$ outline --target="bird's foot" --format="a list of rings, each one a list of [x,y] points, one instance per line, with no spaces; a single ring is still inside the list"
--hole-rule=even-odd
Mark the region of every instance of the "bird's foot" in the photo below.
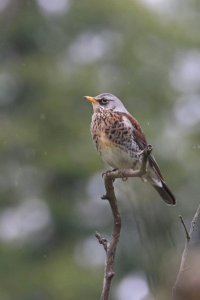
[[[121,181],[127,181],[128,179],[128,177],[125,177],[123,173],[123,170],[121,170],[121,171],[115,168],[116,169],[108,170],[102,173],[102,179],[104,176],[108,176],[112,174],[113,172],[118,171],[119,172],[121,176],[119,177],[123,180]],[[113,181],[114,183],[115,179],[113,179]]]
[[[120,170],[119,169],[120,179],[121,177],[122,181],[124,181],[124,182],[128,180],[128,177],[124,176],[124,173],[125,169],[123,170],[124,169]]]
[[[105,175],[106,176],[110,174],[115,171],[117,171],[117,169],[111,169],[113,170],[108,170],[102,173],[102,179]]]

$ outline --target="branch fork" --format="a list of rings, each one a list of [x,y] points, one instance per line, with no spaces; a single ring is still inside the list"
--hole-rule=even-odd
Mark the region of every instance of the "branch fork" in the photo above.
[[[179,300],[180,298],[179,291],[180,293],[179,289],[181,285],[181,281],[183,276],[185,272],[189,269],[187,265],[188,264],[189,252],[195,228],[195,226],[197,222],[200,217],[200,205],[199,205],[192,220],[189,231],[188,230],[182,216],[179,216],[180,220],[185,232],[186,237],[185,246],[182,255],[180,266],[176,279],[172,292],[172,299],[175,300]]]

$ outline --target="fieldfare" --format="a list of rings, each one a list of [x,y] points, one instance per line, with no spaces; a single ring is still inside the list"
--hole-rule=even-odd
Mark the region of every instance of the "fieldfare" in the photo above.
[[[127,110],[119,99],[115,96],[109,93],[104,93],[94,97],[87,96],[83,97],[92,104],[94,112],[92,117],[91,130],[92,137],[98,151],[104,161],[112,167],[116,169],[139,169],[142,162],[142,157],[138,154],[147,147],[147,141],[139,123]],[[156,190],[167,204],[175,205],[176,201],[174,196],[166,184],[156,161],[152,154],[148,155],[147,167],[147,171],[143,178],[144,181],[148,181]]]

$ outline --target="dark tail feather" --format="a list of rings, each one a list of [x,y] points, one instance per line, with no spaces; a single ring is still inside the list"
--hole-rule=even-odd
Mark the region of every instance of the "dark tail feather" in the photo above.
[[[161,197],[167,204],[174,205],[176,204],[176,200],[174,196],[164,181],[162,181],[162,187],[161,187],[154,185],[153,186],[160,195]]]

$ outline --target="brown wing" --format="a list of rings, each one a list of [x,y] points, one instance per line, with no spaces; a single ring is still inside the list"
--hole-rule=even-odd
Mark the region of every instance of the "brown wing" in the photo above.
[[[134,117],[126,113],[123,114],[129,119],[130,123],[131,122],[135,129],[135,131],[134,133],[136,137],[136,141],[142,151],[147,145],[147,141],[139,123]],[[160,179],[164,180],[158,165],[153,155],[150,155],[149,158],[149,163],[154,169],[156,173]]]
[[[165,202],[172,205],[175,205],[176,201],[175,197],[166,184],[160,170],[158,165],[153,155],[150,155],[148,159],[149,163],[149,164],[154,170],[154,171],[160,179],[162,183],[162,187],[156,186],[158,185],[153,185],[154,187],[160,195]],[[123,113],[123,115],[125,115],[134,127],[135,129],[134,133],[135,137],[135,140],[142,151],[147,145],[147,141],[143,132],[137,120],[127,113]]]
[[[147,145],[147,141],[143,132],[139,123],[134,117],[127,113],[123,113],[124,116],[126,116],[133,126],[135,130],[134,131],[135,139],[141,150],[143,150]]]

